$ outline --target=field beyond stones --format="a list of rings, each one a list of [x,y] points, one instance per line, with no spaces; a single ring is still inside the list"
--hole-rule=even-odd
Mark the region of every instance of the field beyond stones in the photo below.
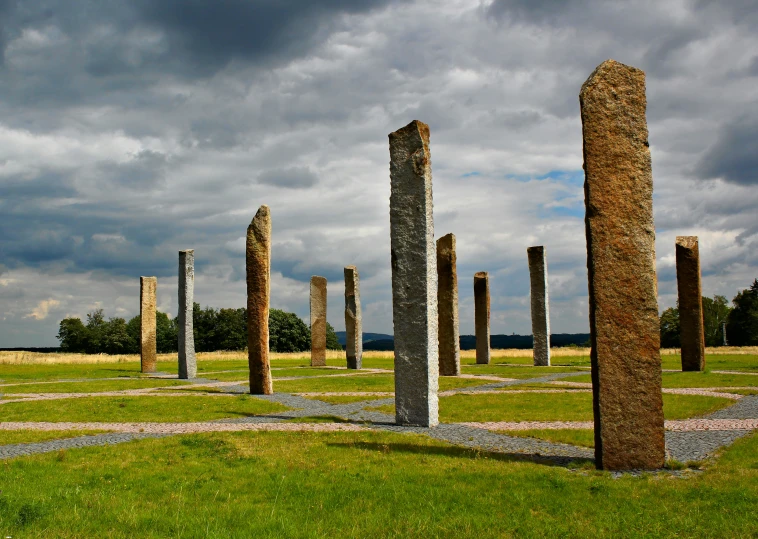
[[[589,350],[554,349],[553,367],[533,367],[529,351],[493,350],[491,365],[476,366],[472,352],[462,354],[463,376],[440,378],[440,426],[433,429],[394,426],[392,353],[366,353],[361,371],[346,371],[344,353],[330,353],[326,367],[312,368],[307,354],[273,355],[274,396],[247,395],[247,359],[242,353],[198,354],[198,380],[178,381],[176,355],[158,356],[158,375],[140,375],[139,356],[91,356],[0,351],[0,532],[3,537],[414,537],[535,537],[550,536],[585,537],[589,528],[594,536],[747,537],[758,535],[758,436],[758,349],[709,349],[705,373],[683,373],[675,350],[662,353],[668,469],[653,473],[609,473],[594,470]]]

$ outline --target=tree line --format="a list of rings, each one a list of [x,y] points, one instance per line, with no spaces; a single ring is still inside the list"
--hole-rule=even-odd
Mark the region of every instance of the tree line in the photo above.
[[[103,309],[98,309],[86,314],[86,323],[79,318],[68,318],[61,320],[57,337],[62,351],[80,353],[132,354],[140,352],[141,317],[137,315],[128,321],[120,317],[105,319]],[[203,308],[197,303],[193,304],[193,322],[195,350],[199,352],[244,350],[247,346],[247,317],[246,308]],[[295,314],[272,308],[269,313],[269,343],[272,352],[300,352],[309,350],[311,342],[310,328]],[[156,311],[156,336],[158,353],[178,352],[178,317],[171,319],[164,312]],[[332,326],[327,323],[327,349],[342,349]]]
[[[723,332],[722,325],[726,322],[726,334],[728,346],[758,346],[758,278],[750,287],[740,292],[733,298],[731,308],[726,297],[717,295],[712,298],[702,297],[705,338],[705,346],[721,346],[723,342]],[[660,318],[661,347],[668,348],[676,348],[681,346],[680,335],[679,308],[673,307],[664,310]]]

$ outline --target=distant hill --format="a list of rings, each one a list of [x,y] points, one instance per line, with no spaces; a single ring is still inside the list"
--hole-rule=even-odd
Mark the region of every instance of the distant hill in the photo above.
[[[390,334],[373,333],[365,332],[364,331],[363,336],[364,349],[367,342],[382,340],[386,340],[393,341],[394,337]],[[346,345],[346,331],[336,331],[335,333],[337,337],[340,344],[344,346]],[[390,350],[393,348],[389,348]]]
[[[533,345],[532,335],[504,335],[491,335],[490,344],[492,348],[502,349],[506,348],[515,349],[531,349]],[[392,335],[376,333],[363,333],[364,350],[394,350],[394,339]],[[552,347],[558,347],[572,345],[587,345],[591,335],[583,333],[579,334],[552,334],[550,339]],[[475,336],[471,335],[460,335],[460,346],[462,350],[468,350],[475,349],[476,345]],[[340,343],[344,346],[346,342],[346,334],[343,330],[335,333]]]

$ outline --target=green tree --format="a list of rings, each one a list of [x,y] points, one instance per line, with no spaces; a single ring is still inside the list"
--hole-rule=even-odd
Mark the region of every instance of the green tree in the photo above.
[[[269,314],[269,344],[271,352],[296,352],[305,351],[310,349],[310,330],[306,324],[294,313],[290,313],[277,309],[270,309]]]
[[[87,329],[79,318],[68,318],[61,320],[57,337],[60,342],[60,347],[63,352],[72,352],[81,353],[86,352],[87,336]]]
[[[342,350],[343,348],[338,339],[335,332],[334,328],[327,321],[326,328],[326,348],[332,350]]]
[[[713,347],[723,345],[722,324],[727,321],[731,309],[725,296],[716,295],[712,298],[702,297],[705,339],[705,345]]]
[[[126,325],[126,329],[128,337],[128,341],[127,353],[135,354],[140,353],[141,325],[141,318],[139,314],[131,319],[129,321]]]
[[[758,345],[758,279],[755,279],[751,287],[740,292],[733,298],[732,302],[734,307],[729,314],[727,324],[727,337],[729,345],[738,346],[753,346]]]
[[[209,306],[204,309],[197,303],[193,303],[193,328],[195,347],[196,352],[207,352],[217,350],[216,335],[216,322],[218,315],[218,311]]]
[[[100,346],[100,351],[109,354],[120,354],[129,353],[130,349],[129,343],[130,339],[125,319],[121,318],[110,318],[102,327]]]
[[[94,311],[87,314],[87,321],[86,328],[87,328],[85,349],[87,353],[103,353],[103,342],[105,330],[107,323],[104,318],[103,309],[97,309]]]
[[[169,353],[178,351],[178,331],[176,319],[171,320],[165,312],[156,311],[156,347],[158,353]]]
[[[244,350],[247,345],[247,337],[246,308],[240,308],[236,309],[230,308],[223,308],[218,311],[216,319],[216,341],[214,350]]]
[[[677,308],[671,307],[665,310],[664,310],[660,317],[660,346],[663,348],[675,348],[680,346],[680,331],[679,312]]]

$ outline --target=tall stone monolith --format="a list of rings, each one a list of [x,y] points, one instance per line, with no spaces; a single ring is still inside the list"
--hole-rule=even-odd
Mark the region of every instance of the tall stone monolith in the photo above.
[[[359,275],[356,266],[348,266],[344,268],[345,292],[345,315],[346,337],[346,356],[348,369],[362,369],[362,320]]]
[[[437,274],[434,235],[431,160],[429,148],[429,127],[422,122],[415,121],[389,135],[391,195],[390,200],[391,255],[393,303],[396,420],[398,424],[432,427],[438,424],[438,378],[439,374],[438,347]]]
[[[608,470],[662,468],[665,459],[664,426],[661,387],[660,335],[655,266],[653,208],[653,185],[646,119],[645,74],[640,70],[609,60],[600,65],[582,86],[580,97],[584,152],[587,258],[588,271],[596,467]]]
[[[196,377],[197,367],[194,342],[193,323],[194,283],[194,250],[179,251],[178,290],[178,371],[180,379],[191,379]]]
[[[319,276],[312,276],[310,283],[310,313],[311,335],[311,366],[326,366],[326,334],[327,312],[327,278]]]
[[[246,243],[247,322],[248,334],[248,350],[250,393],[268,395],[273,393],[273,383],[270,369],[269,346],[270,269],[271,265],[271,220],[269,206],[261,205],[247,230]]]
[[[475,317],[476,359],[477,364],[490,364],[490,300],[488,272],[477,272],[474,276],[474,295]]]
[[[438,330],[439,352],[439,375],[444,376],[460,376],[460,354],[458,300],[458,290],[456,260],[456,239],[453,233],[444,236],[437,240],[436,246],[438,285]]]
[[[550,333],[549,310],[546,254],[544,246],[535,246],[527,248],[530,277],[531,303],[532,332],[533,338],[533,366],[550,366]]]
[[[156,329],[156,307],[157,277],[148,277],[142,276],[140,279],[140,309],[141,331],[140,345],[141,363],[141,373],[152,373],[156,372],[156,356],[157,352]]]
[[[701,277],[698,238],[694,236],[677,236],[676,241],[676,264],[680,329],[682,371],[703,371],[705,367],[705,336],[702,298]]]

